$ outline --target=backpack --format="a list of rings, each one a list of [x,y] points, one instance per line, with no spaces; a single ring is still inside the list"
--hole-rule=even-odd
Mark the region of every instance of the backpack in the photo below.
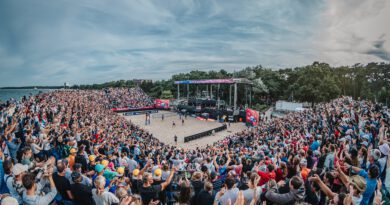
[[[7,182],[10,177],[12,180],[12,175],[8,175],[4,180],[4,186],[2,188],[2,192],[5,193],[10,193],[10,190],[8,189]]]

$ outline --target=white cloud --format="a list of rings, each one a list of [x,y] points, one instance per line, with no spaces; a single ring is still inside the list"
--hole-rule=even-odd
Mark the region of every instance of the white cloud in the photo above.
[[[111,2],[113,1],[39,1],[21,2],[8,0],[0,2],[0,77],[0,86],[23,85],[55,85],[66,81],[73,84],[96,83],[121,79],[144,78],[158,79],[170,77],[174,73],[185,72],[195,69],[209,70],[214,69],[238,70],[244,67],[261,64],[267,67],[290,67],[306,65],[318,60],[328,62],[333,65],[363,63],[374,61],[382,61],[388,55],[390,31],[386,21],[389,17],[389,3],[381,0],[369,1],[358,0],[338,1],[305,0],[299,1],[271,0],[239,2],[235,1],[201,1],[197,0],[179,1],[168,0],[164,1],[146,0]]]
[[[318,50],[317,57],[324,61],[328,62],[335,65],[349,65],[357,63],[364,63],[382,61],[389,61],[377,55],[373,55],[369,51],[374,49],[374,43],[379,40],[384,40],[383,52],[390,51],[390,27],[388,26],[388,19],[390,19],[390,5],[388,1],[384,0],[377,0],[373,1],[365,0],[348,0],[346,1],[332,0],[328,2],[327,9],[322,15],[323,29],[318,30],[318,37],[314,43]]]

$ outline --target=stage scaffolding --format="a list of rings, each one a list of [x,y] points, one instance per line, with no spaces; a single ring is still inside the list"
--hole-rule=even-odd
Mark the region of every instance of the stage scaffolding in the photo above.
[[[232,106],[232,88],[233,90],[233,106],[235,111],[237,108],[237,93],[238,87],[237,89],[238,84],[243,84],[245,87],[245,95],[247,100],[248,98],[248,93],[249,95],[249,107],[251,107],[252,92],[252,88],[253,84],[250,80],[243,78],[233,78],[229,79],[217,79],[195,80],[186,80],[176,81],[173,83],[177,85],[177,99],[180,99],[180,85],[186,85],[187,89],[187,102],[189,99],[189,85],[207,85],[207,91],[212,99],[213,95],[213,85],[217,85],[218,95],[217,97],[218,103],[220,99],[219,93],[220,85],[223,84],[229,84],[229,106]],[[218,110],[219,108],[219,103],[218,104]]]

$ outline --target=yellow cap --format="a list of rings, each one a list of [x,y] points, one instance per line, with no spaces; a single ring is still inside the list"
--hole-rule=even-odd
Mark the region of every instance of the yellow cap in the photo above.
[[[116,171],[118,174],[119,175],[123,175],[125,170],[124,171],[124,167],[118,167],[116,170]]]
[[[140,171],[139,169],[134,169],[132,174],[134,175],[132,176],[138,176],[138,175]]]
[[[95,155],[90,155],[88,158],[88,159],[90,162],[95,161],[96,157]]]
[[[109,162],[108,160],[102,160],[101,163],[104,167],[108,167],[106,166],[110,163]]]
[[[154,173],[155,176],[160,177],[162,173],[162,170],[158,168],[158,169],[155,170]]]
[[[71,154],[76,153],[77,153],[77,150],[75,148],[71,148],[70,151]]]

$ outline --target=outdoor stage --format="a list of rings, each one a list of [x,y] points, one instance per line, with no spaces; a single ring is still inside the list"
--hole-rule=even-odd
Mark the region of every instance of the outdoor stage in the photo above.
[[[205,131],[213,129],[221,126],[222,124],[218,122],[202,121],[192,117],[188,116],[183,125],[180,119],[179,120],[179,115],[173,112],[165,111],[158,111],[160,112],[151,114],[151,125],[145,125],[145,114],[129,116],[123,116],[128,120],[153,134],[154,137],[167,144],[174,145],[174,136],[177,135],[178,139],[178,146],[184,148],[190,148],[203,147],[208,144],[213,145],[211,144],[226,137],[234,133],[239,132],[246,129],[245,123],[231,123],[230,128],[228,125],[227,129],[217,133],[213,136],[207,136],[190,142],[184,143],[184,137],[195,134]],[[162,122],[161,114],[164,114],[165,119]],[[175,127],[172,127],[172,121],[175,121],[176,125]]]

